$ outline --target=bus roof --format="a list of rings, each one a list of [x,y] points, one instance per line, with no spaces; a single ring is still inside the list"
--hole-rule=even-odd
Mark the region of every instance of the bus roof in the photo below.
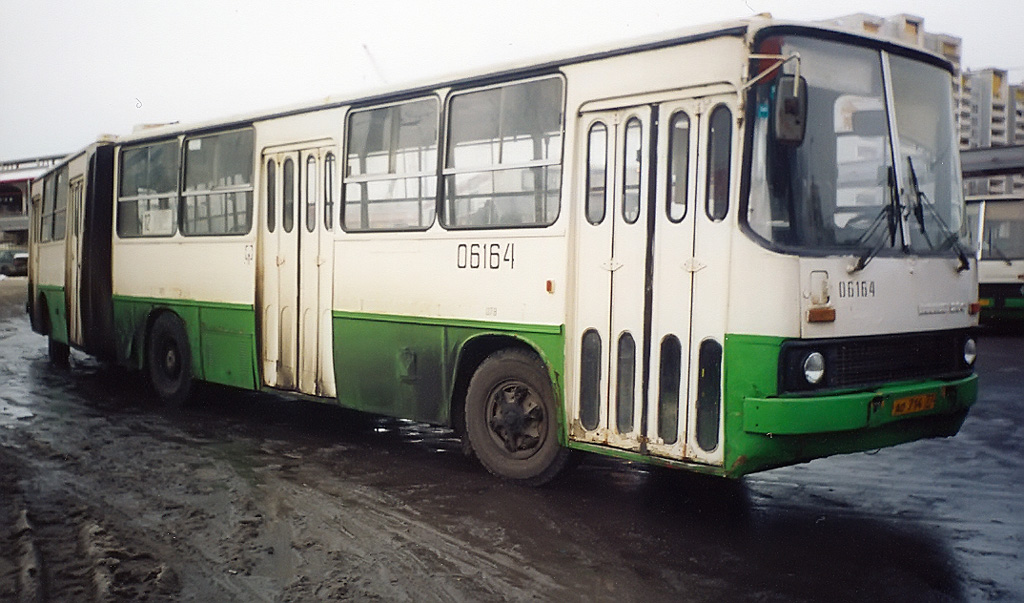
[[[951,64],[940,55],[890,39],[839,28],[826,22],[816,23],[775,20],[768,13],[751,17],[662,32],[638,38],[608,42],[598,46],[539,57],[525,58],[512,63],[380,87],[342,96],[332,96],[271,109],[191,123],[148,124],[136,127],[132,133],[117,137],[117,143],[127,143],[227,127],[248,125],[258,121],[290,116],[317,110],[386,101],[391,98],[398,99],[414,96],[441,88],[475,85],[554,72],[558,68],[578,63],[724,37],[754,39],[758,32],[771,28],[783,33],[816,33],[850,41],[858,40],[934,63],[952,72]]]

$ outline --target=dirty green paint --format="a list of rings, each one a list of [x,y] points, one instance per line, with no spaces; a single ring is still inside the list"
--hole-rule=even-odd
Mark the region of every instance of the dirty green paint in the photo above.
[[[810,396],[777,397],[777,363],[783,338],[742,335],[727,335],[725,345],[725,461],[721,474],[734,477],[763,469],[795,463],[834,454],[876,449],[928,437],[955,435],[977,397],[977,379],[975,375],[955,381],[932,380],[890,385],[859,393],[839,393]],[[918,394],[936,394],[936,404],[933,410],[900,417],[892,417],[892,404],[895,399]]]
[[[48,313],[48,320],[50,327],[50,336],[54,340],[65,344],[69,344],[68,328],[66,310],[65,290],[63,286],[45,285],[39,285],[37,289],[39,296],[44,299]]]
[[[537,352],[549,367],[562,415],[559,419],[564,442],[564,419],[562,385],[564,358],[564,329],[560,326],[538,325],[414,317],[335,311],[333,315],[334,359],[338,400],[342,405],[359,410],[437,424],[449,424],[451,416],[451,403],[458,370],[464,351],[490,337],[513,339],[523,342]]]
[[[256,389],[258,381],[257,365],[255,313],[252,305],[122,296],[113,296],[114,326],[117,358],[121,363],[137,369],[144,368],[146,335],[152,318],[162,311],[171,311],[183,321],[191,349],[193,374],[196,379],[248,389]]]
[[[733,334],[725,336],[723,370],[724,430],[722,467],[648,455],[585,442],[569,442],[571,448],[637,462],[735,478],[749,473],[837,454],[877,449],[929,437],[952,436],[958,431],[977,395],[977,379],[974,375],[955,381],[932,380],[889,385],[866,392],[829,393],[817,396],[777,396],[778,360],[784,338]],[[892,417],[893,400],[917,394],[935,394],[935,409],[901,417]]]

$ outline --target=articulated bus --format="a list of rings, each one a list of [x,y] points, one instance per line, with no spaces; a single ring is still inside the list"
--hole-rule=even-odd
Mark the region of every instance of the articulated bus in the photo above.
[[[158,397],[173,406],[188,400],[194,380],[292,394],[371,413],[452,427],[491,473],[524,484],[542,484],[560,471],[572,449],[728,477],[822,457],[956,434],[975,398],[976,259],[965,250],[967,233],[951,97],[951,65],[933,54],[872,37],[758,17],[449,79],[191,126],[169,125],[94,143],[52,170],[34,186],[30,313],[55,362],[66,362],[69,346],[146,373]]]
[[[1024,196],[1013,195],[968,196],[967,201],[968,220],[971,232],[976,239],[979,280],[979,301],[981,305],[980,321],[984,324],[1024,324]]]

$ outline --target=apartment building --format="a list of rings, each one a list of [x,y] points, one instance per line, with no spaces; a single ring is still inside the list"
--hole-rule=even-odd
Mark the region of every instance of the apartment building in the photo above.
[[[56,155],[0,162],[0,248],[24,248],[28,246],[29,209],[31,204],[29,190],[32,179],[40,175],[65,156]]]
[[[1024,82],[1010,85],[1007,70],[996,68],[963,71],[961,67],[962,39],[949,34],[925,32],[923,18],[915,15],[901,14],[885,17],[863,13],[857,13],[832,19],[824,22],[845,29],[868,33],[920,47],[941,55],[954,65],[953,89],[960,148],[965,149],[1024,144]],[[971,179],[965,182],[966,194],[987,194],[1024,193],[1024,174]]]

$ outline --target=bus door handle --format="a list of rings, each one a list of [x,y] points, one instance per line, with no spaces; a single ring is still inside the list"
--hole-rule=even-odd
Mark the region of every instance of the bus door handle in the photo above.
[[[279,266],[283,265],[285,262],[285,258],[281,256],[276,256],[276,265]]]
[[[600,267],[610,272],[614,272],[623,266],[622,262],[618,262],[613,258],[602,263]]]

